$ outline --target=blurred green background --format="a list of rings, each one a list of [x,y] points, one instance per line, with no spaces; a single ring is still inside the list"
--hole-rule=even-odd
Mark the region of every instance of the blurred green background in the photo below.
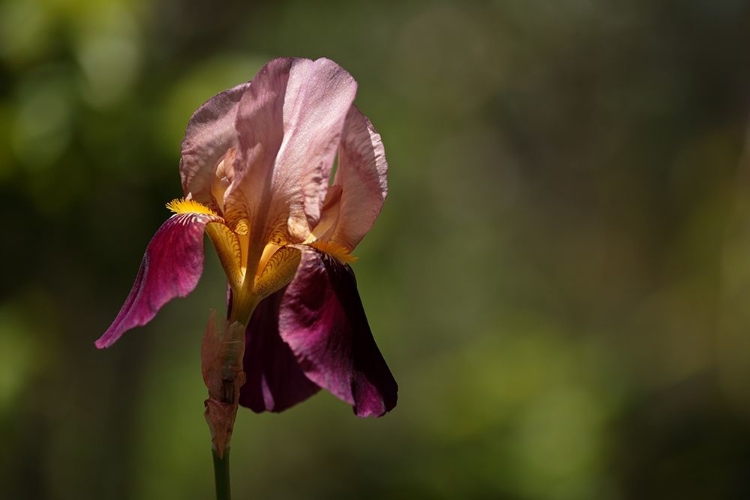
[[[211,499],[213,490],[209,435],[204,422],[199,346],[210,308],[223,308],[224,279],[214,252],[207,252],[206,272],[192,296],[169,303],[149,326],[131,332],[107,352],[96,351],[93,343],[109,325],[129,290],[148,240],[168,215],[163,203],[181,195],[178,172],[179,145],[188,116],[209,96],[252,77],[263,62],[281,55],[333,58],[360,81],[357,103],[382,133],[390,165],[390,195],[380,220],[358,249],[355,272],[375,336],[401,387],[397,409],[381,420],[357,420],[349,407],[325,392],[281,415],[239,412],[232,452],[233,487],[236,499],[738,499],[750,496],[750,158],[745,156],[750,72],[750,4],[740,0],[545,1],[541,0],[364,2],[143,0],[0,0],[0,206],[3,216],[0,307],[0,499]]]

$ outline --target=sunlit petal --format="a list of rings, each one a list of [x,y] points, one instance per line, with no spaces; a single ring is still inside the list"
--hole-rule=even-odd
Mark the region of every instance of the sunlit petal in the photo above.
[[[387,163],[381,138],[370,122],[354,105],[348,113],[339,150],[338,166],[333,185],[326,203],[320,225],[314,232],[318,238],[338,244],[351,252],[370,229],[381,210],[387,194]]]
[[[230,148],[237,147],[237,135],[235,129],[235,120],[240,99],[250,84],[245,83],[223,92],[211,98],[196,111],[189,120],[182,146],[180,166],[180,173],[185,196],[191,194],[194,199],[208,206],[214,206],[211,190],[217,165]]]
[[[317,224],[335,154],[347,113],[351,106],[356,92],[356,83],[348,73],[330,60],[277,59],[262,68],[241,100],[237,116],[236,126],[239,139],[234,169],[235,179],[226,194],[226,217],[230,223],[241,214],[248,213],[253,241],[259,244],[286,238],[291,242],[301,242],[309,235],[311,226]],[[251,257],[263,249],[251,248]]]
[[[255,292],[261,299],[265,298],[279,290],[288,284],[294,277],[301,258],[301,251],[295,247],[286,246],[277,250],[271,257],[263,270],[262,274],[258,277],[254,288]]]
[[[203,236],[205,226],[212,221],[221,221],[218,216],[207,213],[180,213],[172,216],[161,226],[148,245],[132,289],[115,320],[101,338],[96,341],[96,348],[107,348],[117,341],[123,333],[135,327],[144,325],[150,321],[164,304],[176,297],[184,297],[194,289],[202,273],[204,257]]]
[[[244,277],[244,270],[242,266],[242,258],[241,245],[238,236],[228,228],[224,223],[209,223],[206,227],[206,231],[210,238],[213,244],[226,275],[230,286],[239,287]]]

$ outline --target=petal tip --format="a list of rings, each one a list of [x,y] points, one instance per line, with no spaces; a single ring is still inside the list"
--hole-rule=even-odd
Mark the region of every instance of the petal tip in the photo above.
[[[104,335],[94,342],[96,348],[101,350],[106,349],[112,346],[116,342],[117,338],[112,338],[105,333]]]
[[[355,401],[353,408],[355,415],[361,418],[369,418],[367,417],[379,418],[384,416],[395,408],[398,398],[398,386],[395,380],[389,372],[387,377],[385,377],[378,383],[374,383],[369,381],[360,388],[361,392],[354,386],[353,390]]]

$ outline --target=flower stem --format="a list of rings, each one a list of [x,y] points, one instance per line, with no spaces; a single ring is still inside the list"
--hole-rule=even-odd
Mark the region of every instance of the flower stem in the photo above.
[[[229,448],[224,451],[223,457],[220,457],[216,449],[212,448],[215,481],[216,499],[219,500],[231,500],[230,478],[229,463]]]
[[[246,380],[243,368],[245,325],[236,321],[217,332],[214,322],[214,315],[212,311],[201,348],[202,374],[210,397],[205,400],[205,416],[211,435],[216,494],[217,500],[230,500],[229,447],[239,402],[240,389]]]

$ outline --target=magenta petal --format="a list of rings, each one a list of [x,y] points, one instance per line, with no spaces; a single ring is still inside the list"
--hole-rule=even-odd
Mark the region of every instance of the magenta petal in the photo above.
[[[355,277],[351,268],[326,254],[313,249],[304,252],[296,277],[288,286],[281,302],[279,318],[279,330],[282,338],[290,345],[307,377],[339,398],[354,406],[355,413],[359,416],[380,416],[391,410],[396,404],[398,387],[372,336],[357,289]]]
[[[95,344],[98,349],[107,348],[117,341],[123,333],[135,327],[144,325],[151,320],[162,306],[175,297],[183,297],[190,293],[196,286],[202,273],[204,256],[203,245],[203,234],[206,224],[218,218],[204,214],[185,213],[172,216],[161,226],[148,245],[132,289],[120,311],[112,324]]]
[[[289,346],[279,337],[278,324],[279,304],[283,293],[282,289],[261,302],[256,308],[247,327],[245,353],[243,362],[247,380],[240,390],[240,404],[258,413],[265,411],[280,412],[305,400],[319,391],[319,387],[312,382],[305,376]]]

